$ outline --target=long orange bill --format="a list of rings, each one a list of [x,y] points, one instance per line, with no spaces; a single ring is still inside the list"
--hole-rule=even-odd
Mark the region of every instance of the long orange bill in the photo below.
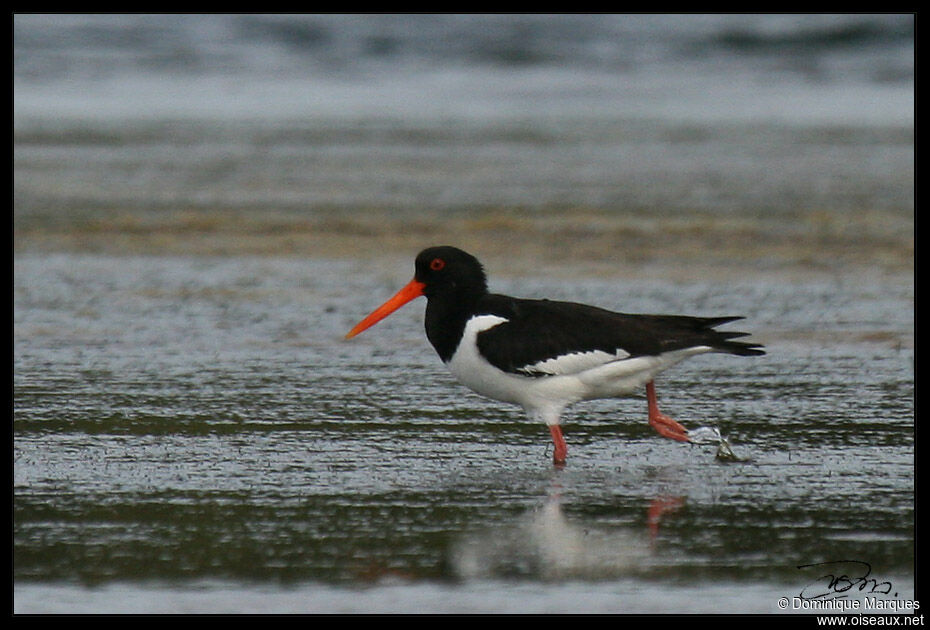
[[[347,339],[351,338],[377,323],[404,305],[417,297],[422,296],[425,284],[413,279],[395,295],[365,318],[356,325],[345,337]]]

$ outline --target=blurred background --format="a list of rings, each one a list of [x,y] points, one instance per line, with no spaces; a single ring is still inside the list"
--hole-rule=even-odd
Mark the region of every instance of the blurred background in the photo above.
[[[678,267],[743,265],[782,270],[792,265],[829,270],[864,263],[908,268],[912,254],[914,18],[907,15],[18,15],[14,17],[14,223],[16,248],[137,252],[262,253],[351,256],[400,250],[406,258],[426,244],[448,240],[474,250],[484,258],[516,255],[534,265],[585,261],[614,271],[651,263]]]
[[[15,14],[13,18],[14,437],[13,573],[15,612],[508,612],[769,613],[820,577],[797,567],[839,560],[865,561],[894,597],[914,599],[914,15],[801,15],[95,15]],[[522,410],[481,399],[452,381],[423,335],[421,300],[348,343],[344,333],[410,279],[417,251],[440,242],[464,247],[486,263],[492,290],[523,296],[575,300],[621,311],[747,317],[738,327],[768,349],[764,358],[698,357],[664,374],[657,388],[665,411],[689,427],[716,426],[742,462],[719,462],[711,449],[660,440],[646,422],[644,396],[579,405],[563,418],[570,464],[553,470],[548,431],[525,420]],[[829,568],[853,576],[863,564]]]

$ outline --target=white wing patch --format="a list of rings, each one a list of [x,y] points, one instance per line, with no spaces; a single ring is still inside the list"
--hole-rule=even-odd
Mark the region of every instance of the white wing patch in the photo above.
[[[519,371],[528,374],[544,374],[555,375],[574,374],[612,362],[628,358],[630,354],[622,349],[617,349],[613,354],[600,350],[581,352],[576,352],[548,359],[520,368]]]

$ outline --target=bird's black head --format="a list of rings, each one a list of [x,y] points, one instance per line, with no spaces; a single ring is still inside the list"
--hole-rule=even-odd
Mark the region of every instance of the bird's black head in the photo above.
[[[466,252],[453,247],[443,246],[425,249],[416,258],[414,278],[391,298],[357,324],[345,337],[351,338],[375,324],[415,298],[425,295],[428,299],[427,320],[445,317],[454,310],[460,317],[467,312],[467,308],[487,293],[486,277],[478,260]]]
[[[475,257],[460,249],[449,246],[438,246],[425,249],[417,257],[415,263],[415,279],[423,284],[423,294],[428,298],[441,295],[457,294],[463,296],[480,296],[487,292],[487,281],[482,265]]]

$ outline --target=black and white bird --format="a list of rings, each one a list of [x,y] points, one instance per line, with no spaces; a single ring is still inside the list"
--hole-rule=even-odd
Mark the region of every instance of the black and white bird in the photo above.
[[[712,352],[749,356],[766,354],[759,344],[732,341],[749,333],[717,331],[713,328],[743,317],[698,317],[674,315],[625,314],[577,303],[539,299],[524,299],[489,293],[484,268],[474,256],[448,245],[425,249],[416,257],[414,278],[394,296],[361,321],[345,336],[350,339],[417,297],[426,296],[425,328],[427,337],[456,379],[477,393],[493,399],[522,406],[530,418],[548,425],[554,446],[554,462],[560,465],[566,462],[567,447],[559,424],[565,407],[580,401],[624,396],[646,386],[649,422],[661,436],[689,443],[688,429],[659,411],[653,382],[656,375],[689,357]]]

